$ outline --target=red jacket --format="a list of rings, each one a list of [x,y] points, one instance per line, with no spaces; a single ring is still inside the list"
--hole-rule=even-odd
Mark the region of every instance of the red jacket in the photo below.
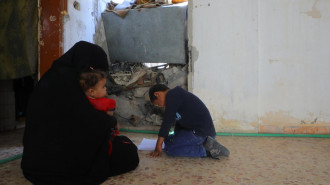
[[[93,99],[87,96],[87,97],[90,102],[95,108],[96,109],[101,111],[105,111],[106,112],[110,110],[111,111],[115,110],[116,106],[116,103],[114,99],[104,98],[106,97],[102,98],[99,98]]]
[[[94,99],[87,96],[86,96],[91,104],[95,107],[94,108],[98,110],[107,112],[108,111],[114,111],[116,107],[116,103],[115,100],[107,98],[98,98]],[[109,141],[109,147],[108,151],[109,155],[110,156],[112,152],[112,143],[111,139],[112,139],[118,135],[119,133],[119,131],[118,130],[114,130],[111,136],[112,137]]]

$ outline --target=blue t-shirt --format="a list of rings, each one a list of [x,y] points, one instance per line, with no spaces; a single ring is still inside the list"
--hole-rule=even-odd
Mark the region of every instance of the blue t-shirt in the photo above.
[[[176,88],[170,89],[166,95],[165,104],[166,106],[163,120],[158,136],[163,137],[167,137],[172,124],[176,121],[176,127],[189,130],[194,130],[197,135],[202,136],[216,136],[214,125],[210,113],[205,105],[198,97],[191,93],[178,86]]]

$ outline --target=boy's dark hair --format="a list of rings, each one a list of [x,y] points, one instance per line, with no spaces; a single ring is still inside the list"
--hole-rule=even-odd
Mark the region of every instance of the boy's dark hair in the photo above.
[[[105,79],[106,77],[106,73],[100,70],[94,69],[91,67],[89,68],[84,70],[80,73],[79,78],[79,82],[82,89],[85,92],[89,89],[94,87],[101,79]]]
[[[157,84],[153,86],[151,88],[150,86],[149,93],[149,97],[151,102],[154,102],[157,98],[154,94],[155,92],[162,91],[162,92],[165,91],[169,89],[166,85],[161,84]]]

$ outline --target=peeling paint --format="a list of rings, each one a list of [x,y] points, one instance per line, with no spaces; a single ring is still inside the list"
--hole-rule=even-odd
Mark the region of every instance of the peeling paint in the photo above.
[[[282,127],[286,125],[296,125],[300,124],[301,119],[299,119],[292,117],[288,112],[282,111],[278,111],[280,112],[273,112],[267,113],[263,116],[260,119],[264,125],[271,125],[280,126]]]
[[[315,0],[314,4],[311,11],[303,12],[301,13],[307,14],[307,15],[312,17],[313,18],[321,18],[322,16],[321,12],[316,8],[316,4],[317,4],[319,0]]]
[[[284,133],[289,134],[330,134],[330,127],[322,126],[318,127],[308,126],[292,126],[290,127],[284,127]]]
[[[259,130],[260,133],[284,133],[283,128],[278,126],[270,125],[260,125]]]
[[[74,8],[79,11],[80,11],[80,3],[76,1],[73,3]]]
[[[215,119],[214,118],[214,123],[216,131],[217,132],[238,132],[253,133],[257,133],[258,131],[258,123],[257,121],[255,122],[246,123],[238,120],[234,120],[226,119],[223,117],[219,117]]]
[[[44,41],[42,40],[40,40],[39,43],[40,46],[44,46]]]
[[[198,60],[199,55],[199,51],[195,48],[197,47],[192,46],[191,50],[192,60],[193,63]]]
[[[67,11],[65,10],[63,11],[61,11],[60,14],[66,16],[68,16],[69,15]]]
[[[311,124],[315,124],[317,122],[317,118],[315,118],[311,123]]]
[[[49,20],[53,22],[54,21],[56,21],[56,16],[51,16],[50,15]]]
[[[281,111],[279,112],[271,112],[264,115],[266,116],[260,117],[258,121],[246,123],[247,122],[231,119],[224,119],[225,115],[220,116],[215,118],[214,121],[216,132],[231,132],[236,133],[234,132],[253,133],[261,133],[294,134],[330,134],[330,122],[324,122],[318,121],[318,118],[302,120],[291,116],[289,112]],[[210,112],[214,114],[211,107]],[[310,117],[314,116],[311,112]]]
[[[280,112],[276,112],[266,113],[264,116],[260,117],[261,123],[263,125],[271,125],[283,127],[286,126],[301,126],[302,124],[305,126],[311,126],[315,125],[320,126],[329,126],[330,124],[330,122],[328,122],[320,121],[316,116],[315,118],[313,113],[308,114],[307,118],[302,119],[296,118],[291,115],[290,116],[290,112],[282,111],[278,111]]]

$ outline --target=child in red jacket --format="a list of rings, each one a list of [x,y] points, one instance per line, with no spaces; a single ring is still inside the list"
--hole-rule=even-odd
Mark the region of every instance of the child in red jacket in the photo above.
[[[84,71],[80,74],[79,81],[81,87],[90,103],[95,107],[95,109],[106,112],[109,116],[113,116],[116,107],[116,103],[115,100],[104,97],[107,95],[106,86],[106,74],[102,71],[93,69],[91,66],[90,68]],[[111,140],[119,134],[119,125],[118,122],[115,128],[112,132],[111,135],[111,139],[109,142],[109,155],[111,154],[112,150],[112,144]]]

